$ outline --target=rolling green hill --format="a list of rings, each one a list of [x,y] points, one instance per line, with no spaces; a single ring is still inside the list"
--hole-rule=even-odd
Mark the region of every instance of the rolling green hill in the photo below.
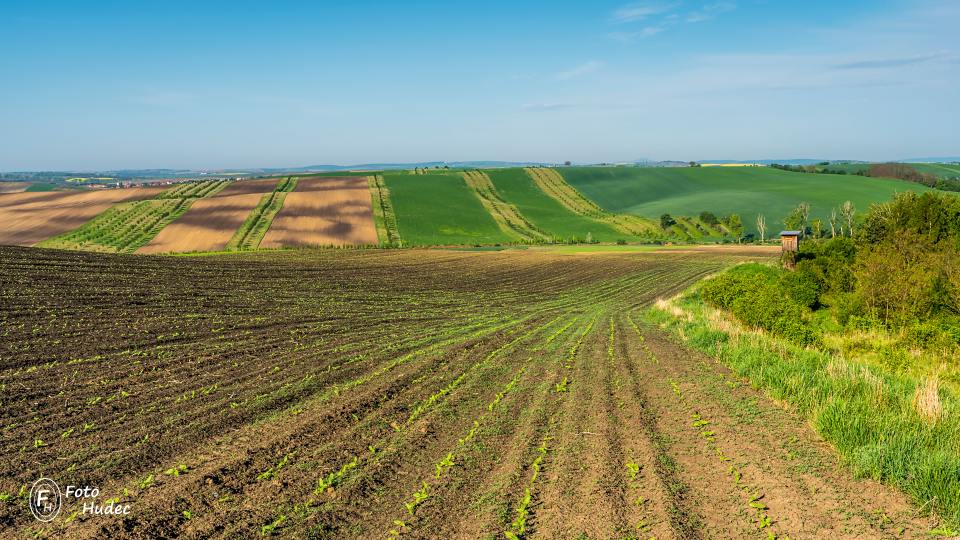
[[[635,167],[567,167],[557,169],[569,183],[608,211],[627,213],[653,218],[665,213],[690,216],[706,210],[718,215],[740,214],[748,231],[754,231],[754,219],[758,213],[765,215],[770,231],[780,227],[785,216],[801,201],[812,205],[811,218],[828,219],[831,209],[850,199],[860,211],[865,211],[871,203],[889,200],[894,193],[905,191],[928,191],[924,186],[901,181],[845,175],[803,174],[762,167],[645,168]]]
[[[486,170],[497,191],[507,202],[511,203],[531,222],[540,229],[562,241],[566,241],[575,238],[583,240],[589,232],[595,240],[603,242],[613,242],[626,236],[607,225],[572,212],[538,188],[528,174],[522,169],[506,169]]]
[[[404,245],[439,245],[507,243],[514,240],[502,231],[460,174],[431,174],[415,175],[408,172],[397,172],[383,175],[396,216],[397,226]]]

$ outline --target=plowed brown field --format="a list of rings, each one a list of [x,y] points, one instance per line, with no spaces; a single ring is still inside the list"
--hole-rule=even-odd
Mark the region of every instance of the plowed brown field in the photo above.
[[[0,427],[0,538],[245,538],[276,535],[292,538],[729,538],[922,538],[930,526],[902,496],[872,481],[854,479],[799,417],[763,396],[712,359],[680,346],[636,315],[658,297],[673,294],[711,272],[751,257],[728,252],[603,254],[577,258],[541,252],[463,252],[416,250],[312,250],[182,258],[110,255],[0,247]],[[94,502],[130,505],[128,516],[86,515],[81,500],[67,500],[59,517],[44,525],[32,517],[24,494],[38,477],[102,490]]]
[[[138,187],[134,188],[95,191],[27,192],[0,195],[0,245],[12,245],[29,246],[51,237],[70,231],[82,225],[116,203],[150,198],[161,192],[163,188],[151,188]]]
[[[348,245],[376,245],[378,241],[372,210],[371,198],[367,179],[363,177],[344,177],[340,178],[310,178],[300,179],[295,190],[287,195],[282,209],[274,219],[260,246],[268,248],[297,246]]]
[[[185,214],[166,227],[148,244],[140,249],[137,253],[163,253],[197,251],[214,251],[223,249],[236,231],[265,194],[273,190],[279,179],[250,181],[237,181],[214,196],[196,201]]]

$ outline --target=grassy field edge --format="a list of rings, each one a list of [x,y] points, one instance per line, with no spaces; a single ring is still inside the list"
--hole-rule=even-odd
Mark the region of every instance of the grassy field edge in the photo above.
[[[395,214],[390,199],[389,192],[381,174],[367,176],[368,184],[371,195],[373,212],[376,230],[381,246],[401,247],[401,241],[397,227]]]
[[[805,348],[742,326],[730,315],[706,305],[699,295],[700,285],[695,285],[679,296],[659,302],[642,313],[644,320],[665,329],[688,346],[714,357],[777,401],[787,403],[808,420],[810,424],[839,454],[841,459],[857,476],[868,477],[896,487],[908,495],[922,511],[931,511],[943,520],[945,526],[931,533],[946,536],[960,535],[960,453],[954,446],[960,427],[955,411],[960,403],[946,388],[933,388],[918,379],[889,373],[811,348]],[[942,408],[941,420],[934,422],[926,418],[921,409],[932,406]]]

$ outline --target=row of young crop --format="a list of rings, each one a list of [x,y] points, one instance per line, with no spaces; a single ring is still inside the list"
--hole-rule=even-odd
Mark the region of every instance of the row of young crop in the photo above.
[[[639,276],[661,274],[634,264],[620,269],[607,264],[601,273],[582,261],[563,261],[544,267],[517,260],[523,279],[488,264],[459,268],[463,255],[440,253],[434,270],[411,275],[410,270],[423,263],[423,255],[390,251],[409,271],[398,274],[369,254],[326,254],[309,264],[294,257],[276,257],[255,276],[247,277],[243,262],[259,258],[255,253],[213,260],[201,270],[189,261],[170,259],[170,271],[156,268],[160,262],[148,257],[126,263],[123,271],[110,270],[121,290],[148,284],[143,298],[155,298],[142,318],[132,316],[112,300],[91,304],[89,316],[106,324],[123,319],[125,328],[115,334],[128,351],[125,355],[89,348],[89,354],[76,355],[77,363],[17,368],[0,373],[8,389],[25,380],[30,386],[71,376],[78,387],[55,399],[70,408],[49,424],[47,415],[7,432],[23,443],[21,435],[35,432],[17,459],[41,462],[58,472],[73,466],[72,472],[101,479],[108,465],[138,470],[114,486],[121,497],[124,488],[143,505],[142,494],[199,479],[202,464],[192,458],[190,440],[205,437],[203,429],[231,429],[251,423],[281,421],[315,413],[337,398],[345,398],[372,382],[391,378],[397,369],[414,361],[401,358],[416,349],[441,354],[419,339],[450,337],[449,346],[492,338],[497,325],[526,324],[529,317],[641,297],[655,284]],[[302,448],[295,453],[283,451],[251,475],[251,482],[290,478],[321,454]],[[453,372],[421,401],[409,403],[408,414],[421,403],[427,404],[410,425],[417,425],[454,396],[460,400],[480,377],[470,376],[447,388],[460,372]],[[10,337],[16,342],[41,347],[53,322],[33,332],[27,327]],[[190,292],[195,285],[204,291],[235,290],[239,300],[212,293],[191,303]],[[565,319],[538,334],[549,343],[571,327]],[[58,328],[79,330],[71,311],[59,310]],[[176,275],[164,295],[151,296],[149,284]],[[22,395],[10,395],[12,410],[32,419]],[[347,480],[370,469],[361,458],[341,474]],[[472,337],[457,333],[457,325],[478,313]],[[338,473],[352,458],[315,472],[314,480]],[[483,279],[504,282],[504,289],[486,290]],[[78,296],[89,297],[82,283],[68,283]],[[104,261],[91,255],[70,254],[99,266]],[[98,463],[93,457],[106,450],[110,453],[109,463]],[[94,275],[104,269],[77,267],[78,272]],[[419,280],[418,288],[402,292],[409,282]],[[292,270],[291,261],[301,264],[302,274]],[[350,326],[341,329],[346,312],[350,315]],[[156,468],[140,469],[138,463],[156,464]],[[464,288],[477,280],[480,291]],[[39,253],[46,257],[67,257],[56,253]],[[288,517],[277,529],[297,520]],[[369,268],[359,278],[355,268]],[[530,294],[534,282],[542,292]],[[399,291],[384,297],[382,290]],[[201,507],[187,509],[195,515]]]
[[[170,482],[175,479],[162,476],[161,472],[180,467],[184,475],[194,467],[183,462],[177,462],[168,467],[167,465],[159,466],[157,470],[132,481],[133,485],[129,485],[117,488],[116,495],[121,500],[128,503],[134,501],[148,489],[153,489],[163,486],[170,487]],[[304,409],[314,406],[319,402],[340,396],[346,391],[363,383],[365,380],[354,380],[343,385],[330,392],[321,393],[316,400],[301,403],[295,408],[288,409],[285,414],[301,414]],[[399,359],[394,366],[419,356],[433,349],[432,346],[422,347],[431,340],[435,340],[439,337],[435,335],[424,338],[419,335],[417,341],[398,345],[399,349],[414,349],[411,353]],[[230,413],[247,408],[265,400],[267,394],[259,394],[245,400],[229,401],[229,407],[224,402],[223,413]],[[294,460],[295,455],[285,455],[277,464],[263,472],[258,480],[269,480]],[[171,405],[185,404],[193,393],[209,396],[217,388],[204,388],[197,391],[190,391],[178,397]],[[165,412],[163,424],[188,422],[191,418]],[[296,385],[311,384],[318,389],[326,386],[316,381],[312,375],[307,375]],[[281,392],[289,390],[289,383],[276,390]],[[386,356],[395,347],[388,347],[389,350],[381,352]],[[347,464],[341,475],[354,466]],[[97,425],[97,430],[108,429],[108,426]],[[450,329],[451,332],[460,333],[463,329]],[[459,342],[460,337],[446,343]],[[266,371],[277,370],[275,366]],[[213,411],[221,406],[215,404]],[[224,389],[222,394],[230,389]]]
[[[232,183],[228,180],[210,180],[212,181],[191,182],[179,184],[162,192],[155,197],[157,199],[176,199],[203,198],[214,195]]]

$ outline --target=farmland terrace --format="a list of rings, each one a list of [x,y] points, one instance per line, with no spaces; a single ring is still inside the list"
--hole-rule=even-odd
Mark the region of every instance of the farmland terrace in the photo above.
[[[273,533],[296,537],[521,538],[627,537],[688,538],[852,538],[924,535],[930,528],[902,496],[870,480],[854,480],[800,417],[768,399],[710,358],[685,348],[637,315],[651,303],[733,263],[765,257],[755,252],[729,251],[569,254],[544,251],[307,250],[192,257],[125,255],[6,247],[0,249],[0,537],[54,536],[70,538],[239,537]],[[34,521],[20,493],[40,475],[75,484],[99,486],[101,499],[131,506],[128,516],[80,515],[78,501],[68,500],[60,518],[47,525]]]

